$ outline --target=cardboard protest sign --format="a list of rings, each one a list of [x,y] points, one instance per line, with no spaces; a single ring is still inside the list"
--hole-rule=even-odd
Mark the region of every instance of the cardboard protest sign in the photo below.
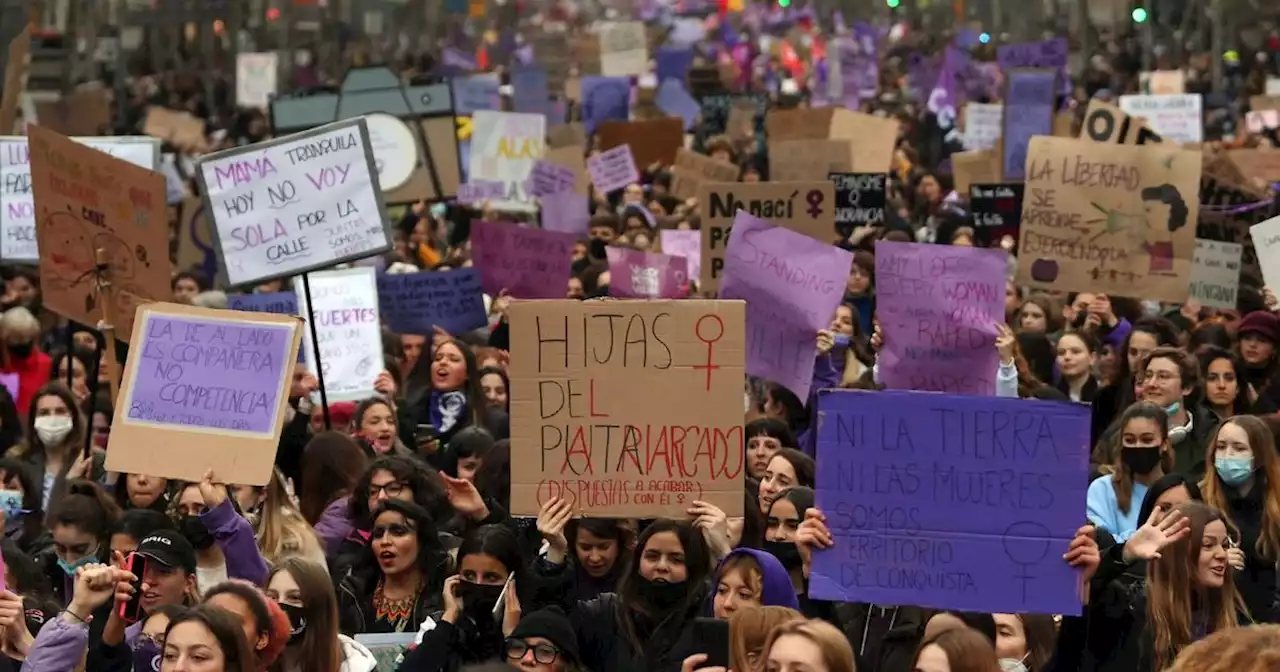
[[[866,114],[843,109],[836,109],[832,118],[829,135],[831,140],[847,140],[850,144],[850,171],[866,173],[887,172],[892,169],[896,140],[899,136],[900,124],[897,119]]]
[[[1002,135],[1004,106],[997,104],[966,103],[963,109],[963,145],[968,150],[988,150],[994,148]]]
[[[590,175],[586,172],[585,151],[584,146],[565,146],[567,147],[549,148],[544,153],[543,163],[549,163],[572,172],[576,177],[576,183],[572,191],[585,196],[589,194],[591,185]]]
[[[794,140],[825,140],[829,138],[833,116],[836,114],[837,108],[826,107],[822,108],[807,107],[805,108],[783,109],[775,108],[769,110],[765,118],[765,130],[770,143]]]
[[[744,304],[739,301],[557,301],[514,301],[508,310],[511,340],[511,420],[513,444],[526,447],[511,454],[511,514],[519,516],[536,516],[541,504],[554,496],[568,500],[577,515],[608,517],[685,517],[692,501],[705,501],[720,507],[729,517],[741,515],[743,503],[742,394],[744,382]]]
[[[734,220],[739,210],[831,245],[836,236],[835,223],[835,192],[831,181],[795,183],[768,182],[762,183],[706,183],[698,192],[698,211],[701,218],[702,258],[701,290],[712,292],[718,291],[724,270],[725,251],[729,241]]]
[[[586,147],[586,133],[584,125],[578,122],[571,122],[549,129],[547,136],[547,147],[550,149],[574,146],[575,147]]]
[[[236,57],[236,103],[242,107],[265,109],[277,91],[278,84],[279,56],[278,52],[264,52],[260,53],[238,53]]]
[[[35,204],[36,231],[39,247],[46,251],[39,259],[43,305],[64,316],[88,325],[105,318],[111,322],[117,337],[129,343],[136,308],[144,303],[169,297],[171,272],[168,216],[164,179],[159,173],[141,168],[48,130],[38,125],[28,125],[31,189]],[[103,250],[111,289],[107,297],[100,296],[92,279],[97,250]]]
[[[771,181],[795,182],[800,181],[815,181],[825,179],[830,173],[851,171],[850,145],[847,140],[809,139],[773,141],[768,144],[769,168],[769,176]]]
[[[1231,149],[1226,152],[1230,162],[1236,165],[1241,173],[1264,180],[1269,183],[1280,182],[1280,151],[1252,149]]]
[[[678,150],[683,147],[684,139],[683,125],[680,119],[672,117],[662,119],[624,122],[618,121],[607,121],[598,125],[596,132],[600,149],[607,150],[625,144],[630,146],[637,165],[643,168],[654,163],[669,165],[674,164]],[[585,141],[575,144],[584,145]]]
[[[180,112],[152,105],[148,110],[143,129],[145,134],[167,142],[191,154],[199,154],[207,151],[209,143],[205,135],[205,122],[187,112]],[[93,134],[92,130],[84,134]]]
[[[1198,301],[1206,307],[1233,310],[1237,309],[1237,293],[1240,277],[1240,263],[1243,247],[1239,244],[1207,240],[1197,238],[1191,275],[1190,298]]]
[[[1085,405],[1027,400],[885,391],[875,392],[824,390],[818,397],[817,463],[816,505],[827,514],[836,547],[813,555],[808,595],[815,599],[882,604],[898,604],[987,613],[1081,614],[1079,573],[1062,559],[1078,528],[1085,505],[1089,442],[1089,407]]]
[[[1154,94],[1182,94],[1185,90],[1185,73],[1181,70],[1161,70],[1157,71],[1140,73],[1140,83],[1145,93]]]
[[[431,335],[436,325],[451,334],[459,334],[483,327],[488,324],[479,272],[474,268],[461,268],[447,271],[429,271],[405,274],[379,274],[377,278],[378,300],[381,314],[389,328],[395,333]]]
[[[300,315],[307,319],[309,314],[314,316],[314,323],[307,327],[316,330],[320,351],[317,356],[310,335],[304,339],[305,362],[310,373],[317,375],[317,361],[322,367],[324,388],[328,402],[364,400],[374,393],[373,383],[384,366],[378,296],[374,268],[351,268],[310,273],[311,299],[310,314],[302,277],[294,278],[294,291],[298,301]],[[313,395],[313,401],[319,401],[318,393]]]
[[[1017,69],[1007,73],[1005,104],[1006,111],[1003,116],[1004,127],[1000,143],[1002,147],[1002,173],[1005,180],[1014,181],[1023,179],[1025,172],[1027,146],[1034,135],[1052,135],[1054,114],[1056,107],[1056,70],[1031,70]]]
[[[484,292],[495,297],[504,289],[515,298],[562,298],[566,295],[571,263],[571,253],[578,236],[574,234],[478,220],[471,224],[472,255],[475,266],[480,272]]]
[[[1061,291],[1088,291],[1120,296],[1134,296],[1180,303],[1187,298],[1199,202],[1202,152],[1165,145],[1132,146],[1110,145],[1072,139],[1036,137],[1031,144],[1023,206],[1017,284]]]
[[[831,173],[828,177],[835,187],[836,209],[835,225],[842,235],[847,236],[855,227],[884,224],[885,219],[886,187],[889,177],[883,173]]]
[[[643,21],[628,21],[606,24],[599,33],[600,74],[606,76],[640,76],[648,73],[648,44]]]
[[[1095,98],[1090,100],[1080,132],[1080,139],[1086,139],[1094,142],[1133,145],[1158,144],[1164,140],[1140,119],[1135,119],[1126,114],[1119,108]]]
[[[201,158],[197,173],[206,205],[213,221],[219,257],[219,269],[230,286],[237,287],[329,267],[383,253],[391,247],[392,237],[364,118],[354,118],[245,147],[230,149]]]
[[[622,145],[593,155],[587,159],[587,168],[593,183],[602,193],[608,193],[639,182],[639,173],[629,145]]]
[[[994,151],[972,151],[955,153],[951,154],[952,168],[955,185],[955,190],[959,193],[964,193],[969,190],[971,184],[1001,182],[1002,160],[1001,155]]]
[[[670,170],[672,177],[671,191],[677,198],[684,199],[696,197],[705,182],[734,182],[738,180],[739,169],[736,165],[681,148],[677,153],[676,162]]]
[[[138,337],[129,352],[109,440],[106,466],[111,471],[148,474],[173,479],[198,482],[209,469],[223,482],[252,485],[266,485],[273,470],[303,324],[295,317],[206,309],[177,304],[155,303],[139,307],[132,330]]]
[[[36,26],[37,17],[33,11],[29,21],[17,35],[7,44],[7,58],[5,65],[3,84],[0,94],[0,137],[15,132],[16,113],[18,108],[20,96],[25,88],[25,77],[28,65],[27,58],[29,53],[31,39]]]
[[[537,160],[543,158],[546,119],[543,115],[480,111],[473,116],[473,130],[468,178],[503,182],[507,187],[508,196],[502,200],[490,203],[491,207],[501,210],[524,211],[530,212],[537,209],[533,197],[524,192],[524,183]]]
[[[1168,141],[1178,143],[1199,143],[1203,141],[1203,129],[1202,102],[1200,94],[1167,94],[1165,95],[1130,95],[1120,96],[1119,103],[1121,110],[1132,117],[1141,117],[1150,128]]]
[[[687,260],[682,257],[609,246],[606,251],[610,274],[609,292],[611,296],[628,298],[663,299],[682,298],[687,295],[689,277]]]
[[[778,382],[794,392],[799,399],[807,399],[812,384],[817,332],[830,324],[837,307],[842,302],[853,259],[851,252],[770,223],[743,211],[738,211],[724,259],[724,271],[718,297],[724,299],[743,299],[746,303],[746,374]]]
[[[999,360],[994,345],[998,322],[1003,321],[1007,260],[1004,250],[879,241],[875,245],[877,295],[884,300],[876,309],[885,344],[880,353],[880,380],[889,388],[994,396]]]
[[[660,242],[661,250],[666,254],[686,258],[687,264],[688,278],[697,281],[701,276],[701,235],[699,231],[693,230],[684,230],[662,229],[660,233]]]
[[[0,258],[8,262],[37,263],[39,256],[36,235],[35,206],[31,191],[30,153],[25,136],[0,136]],[[147,170],[158,170],[160,163],[160,142],[149,137],[81,137],[71,139]]]

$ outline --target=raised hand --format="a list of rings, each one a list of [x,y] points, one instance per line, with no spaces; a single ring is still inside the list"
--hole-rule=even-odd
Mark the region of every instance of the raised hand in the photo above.
[[[1160,558],[1164,548],[1190,534],[1190,521],[1180,512],[1176,510],[1162,511],[1157,507],[1144,525],[1140,526],[1125,544],[1122,556],[1123,562],[1130,563],[1140,560],[1151,560]]]

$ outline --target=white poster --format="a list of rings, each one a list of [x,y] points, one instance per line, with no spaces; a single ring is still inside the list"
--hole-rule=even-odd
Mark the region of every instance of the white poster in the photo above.
[[[529,195],[524,185],[537,161],[544,157],[545,115],[501,112],[477,110],[472,117],[472,138],[470,150],[468,177],[470,181],[497,181],[506,184],[507,198],[491,202],[491,207],[500,210],[535,211],[535,199]]]
[[[1176,143],[1199,143],[1203,142],[1202,103],[1201,94],[1166,94],[1162,95],[1125,95],[1118,98],[1122,111],[1131,116],[1144,118],[1151,129],[1166,139]]]
[[[1243,248],[1241,244],[1200,239],[1196,239],[1196,243],[1191,274],[1190,297],[1207,307],[1231,310],[1238,308],[1236,298],[1240,275],[1240,264]]]
[[[647,73],[649,57],[646,32],[643,21],[610,23],[604,26],[599,33],[601,72],[602,76],[640,76]]]
[[[1265,95],[1270,96],[1280,96],[1280,78],[1276,77],[1268,77],[1265,86]]]
[[[321,269],[383,253],[391,248],[391,239],[365,121],[359,117],[266,142],[227,150],[202,158],[197,167],[207,210],[213,219],[220,265],[231,288]]]
[[[247,108],[266,108],[272,96],[277,93],[278,62],[278,54],[274,52],[263,52],[261,53],[241,53],[237,55],[236,88],[236,99],[239,106]]]
[[[1265,285],[1275,291],[1280,291],[1280,217],[1275,217],[1250,227],[1249,232],[1254,245]]]
[[[310,332],[302,334],[307,370],[316,376],[316,361],[322,366],[324,388],[328,401],[358,401],[372,396],[374,381],[384,368],[382,340],[375,270],[370,267],[308,273],[313,312],[309,314],[303,278],[295,278],[294,287],[300,316],[307,321],[312,314],[320,351],[317,358]],[[312,399],[319,402],[318,392]]]
[[[986,150],[994,148],[1002,135],[1003,105],[995,104],[967,103],[964,108],[964,127],[963,142],[966,150]]]
[[[25,136],[0,136],[0,259],[9,262],[38,263],[38,258],[33,197],[31,192],[30,155]],[[116,137],[77,137],[73,140],[148,170],[158,170],[160,166],[160,140],[143,136],[120,136]]]

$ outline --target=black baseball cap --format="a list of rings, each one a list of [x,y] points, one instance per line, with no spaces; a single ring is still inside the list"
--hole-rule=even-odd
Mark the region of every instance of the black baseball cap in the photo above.
[[[197,563],[195,551],[190,542],[179,532],[171,530],[158,530],[145,537],[141,542],[136,550],[138,554],[171,568],[182,569],[188,573],[195,573]]]

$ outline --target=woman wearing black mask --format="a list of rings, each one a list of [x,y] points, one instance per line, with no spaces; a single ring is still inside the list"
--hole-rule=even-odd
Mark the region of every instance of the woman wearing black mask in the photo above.
[[[795,542],[796,534],[805,512],[815,504],[814,491],[809,487],[797,486],[782,491],[774,498],[766,517],[765,541],[762,548],[776,557],[787,571],[799,602],[799,610],[810,618],[820,618],[837,622],[833,603],[810,599],[808,595],[808,579],[801,554]]]
[[[699,649],[689,626],[698,615],[707,597],[711,566],[710,550],[702,534],[687,521],[657,519],[642,531],[616,593],[605,593],[589,601],[568,605],[585,669],[615,672],[663,672],[679,670],[684,659]],[[573,511],[568,502],[552,498],[543,505],[536,525],[550,546],[546,555],[534,563],[534,580],[559,579],[567,585],[574,575],[567,561],[568,544],[562,532]],[[532,611],[549,605],[537,603],[543,595],[568,595],[568,585],[562,590],[547,590],[529,598],[523,608]]]
[[[201,592],[210,587],[230,579],[242,579],[261,586],[268,570],[266,562],[258,548],[252,525],[238,513],[225,485],[214,482],[214,474],[208,471],[201,483],[187,483],[181,486],[172,501],[170,513],[182,534],[190,541],[197,554],[197,585]]]
[[[370,672],[376,668],[376,660],[364,646],[338,632],[338,603],[331,579],[323,566],[299,557],[284,559],[273,567],[267,582],[266,595],[277,602],[289,617],[292,634],[278,664],[282,672]]]
[[[476,529],[467,535],[457,552],[458,573],[445,582],[442,595],[444,611],[433,615],[437,625],[425,634],[420,644],[407,655],[400,668],[417,672],[454,672],[466,664],[503,659],[504,637],[513,630],[519,619],[517,589],[529,582],[518,577],[523,565],[517,538],[509,528],[497,525],[488,525]]]
[[[1090,520],[1113,535],[1117,542],[1123,542],[1138,529],[1141,523],[1138,516],[1141,503],[1150,485],[1160,479],[1173,468],[1173,457],[1168,434],[1169,419],[1165,410],[1150,402],[1138,402],[1128,408],[1120,420],[1120,449],[1111,474],[1095,479],[1087,490],[1087,515]]]

